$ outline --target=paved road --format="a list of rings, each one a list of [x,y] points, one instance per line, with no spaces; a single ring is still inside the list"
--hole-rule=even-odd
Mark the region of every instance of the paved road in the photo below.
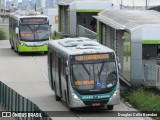
[[[30,100],[37,105],[44,111],[68,111],[68,110],[65,105],[64,105],[60,102],[56,102],[54,96],[54,92],[50,90],[49,84],[47,78],[47,56],[42,54],[31,54],[19,55],[12,50],[10,48],[9,41],[7,40],[5,41],[0,41],[0,80],[9,86],[23,96]],[[55,117],[54,120],[66,119],[70,120],[74,119],[93,120],[101,119],[102,120],[106,120],[106,117],[100,117],[103,116],[110,115],[108,111],[103,111],[103,115],[99,112],[95,112],[97,111],[91,112],[86,111],[84,112],[76,112],[76,113],[72,115],[76,117]],[[134,109],[125,105],[121,100],[120,105],[115,106],[114,110],[112,111],[134,111]],[[131,117],[107,117],[107,119],[114,120],[135,120],[133,119],[142,120],[146,120],[150,118],[135,117],[137,118]],[[90,117],[85,117],[88,116]]]

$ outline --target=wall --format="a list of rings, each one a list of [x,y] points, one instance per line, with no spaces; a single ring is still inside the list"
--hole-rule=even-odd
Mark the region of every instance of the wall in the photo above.
[[[54,31],[58,31],[58,12],[57,8],[48,8],[50,9],[45,9],[45,10],[44,14],[48,16],[49,18],[49,24],[53,26],[51,26],[51,30],[52,34]]]

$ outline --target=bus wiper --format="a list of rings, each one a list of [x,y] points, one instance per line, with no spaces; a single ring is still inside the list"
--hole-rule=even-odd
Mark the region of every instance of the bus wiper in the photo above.
[[[83,67],[89,76],[90,76],[90,73],[84,64],[85,63],[81,63]]]
[[[34,32],[29,25],[30,24],[25,24],[28,26],[32,33]]]
[[[39,24],[35,31],[37,31],[39,29],[40,25]]]
[[[99,70],[98,76],[100,76],[104,66],[104,61],[101,66],[100,71]]]

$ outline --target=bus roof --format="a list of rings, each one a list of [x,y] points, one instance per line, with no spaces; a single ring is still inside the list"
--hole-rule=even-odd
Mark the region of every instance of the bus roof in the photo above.
[[[9,16],[15,18],[13,19],[19,20],[21,18],[26,18],[35,17],[33,18],[38,17],[49,17],[47,16],[35,11],[25,11],[19,10],[21,11],[16,11],[12,13],[9,14]]]
[[[70,56],[71,55],[85,54],[100,53],[113,52],[115,51],[107,47],[100,44],[92,39],[87,38],[83,37],[78,37],[76,38],[68,38],[56,40],[49,41],[49,49],[54,49],[54,50],[59,52],[66,57]]]

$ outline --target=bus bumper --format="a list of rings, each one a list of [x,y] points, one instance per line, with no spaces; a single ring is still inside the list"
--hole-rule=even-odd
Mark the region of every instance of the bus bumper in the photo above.
[[[18,52],[43,52],[48,51],[48,45],[38,46],[30,46],[20,45],[19,43],[18,48]]]
[[[116,90],[112,96],[109,100],[107,104],[108,105],[116,105],[120,103],[120,95],[119,90]]]

